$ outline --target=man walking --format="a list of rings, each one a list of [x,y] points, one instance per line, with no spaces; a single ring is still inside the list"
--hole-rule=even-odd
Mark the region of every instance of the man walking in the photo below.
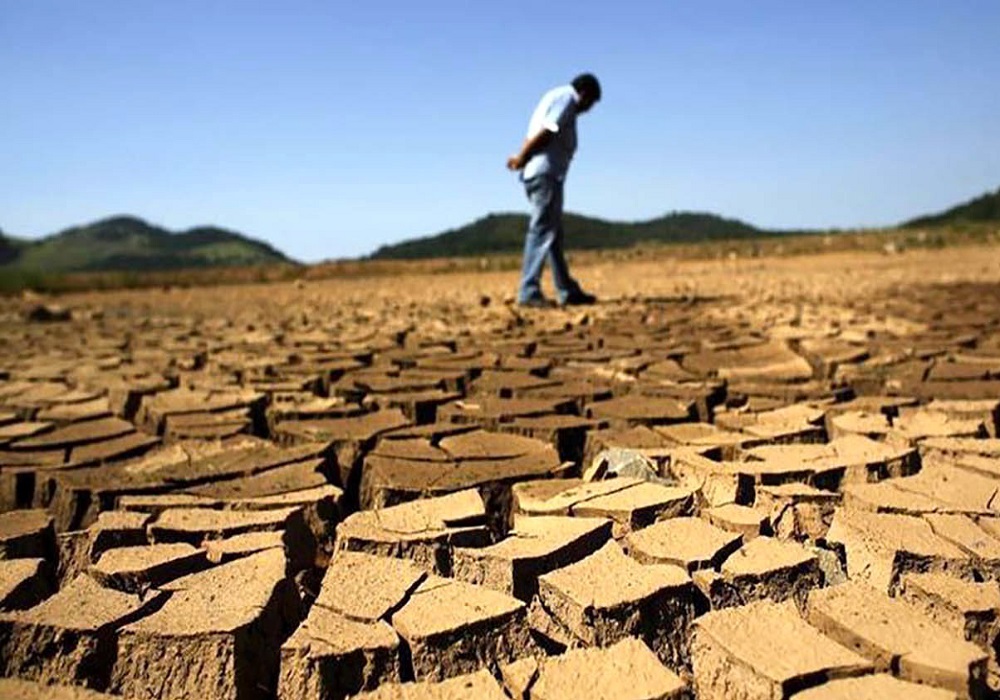
[[[507,168],[519,172],[532,208],[525,243],[518,300],[521,306],[544,308],[555,305],[542,295],[540,283],[541,272],[547,258],[551,266],[554,285],[561,305],[594,304],[596,297],[583,291],[571,276],[564,256],[562,219],[564,180],[577,145],[576,116],[586,112],[601,98],[601,88],[597,78],[588,73],[577,76],[570,85],[554,88],[543,96],[530,119],[527,137],[518,153],[507,159]]]

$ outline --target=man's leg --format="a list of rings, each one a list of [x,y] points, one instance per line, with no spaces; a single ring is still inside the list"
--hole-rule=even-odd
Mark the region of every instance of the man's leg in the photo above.
[[[556,187],[559,183],[553,179],[543,175],[525,181],[526,193],[532,208],[525,240],[520,287],[518,297],[520,303],[535,301],[542,298],[540,282],[541,273],[547,256],[558,231],[559,221],[559,214],[553,205],[557,203],[556,196]]]
[[[560,303],[564,303],[570,297],[580,294],[580,287],[570,274],[563,250],[563,242],[564,234],[562,222],[563,204],[563,181],[557,181],[555,185],[552,208],[557,222],[554,236],[548,250],[548,260],[552,269],[553,281]]]

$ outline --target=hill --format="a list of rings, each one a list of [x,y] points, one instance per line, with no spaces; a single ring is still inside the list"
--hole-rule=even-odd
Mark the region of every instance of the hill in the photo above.
[[[675,212],[658,218],[641,222],[615,222],[568,213],[563,217],[567,248],[585,250],[629,247],[641,242],[687,243],[718,240],[743,239],[780,234],[773,231],[765,231],[740,221],[705,213]],[[370,259],[408,259],[478,255],[517,252],[523,248],[527,219],[525,215],[504,213],[488,215],[465,226],[438,234],[380,247],[371,255]]]
[[[24,242],[18,239],[7,236],[0,230],[0,267],[16,259],[24,246]]]
[[[282,253],[269,245],[234,232],[214,227],[197,227],[176,234],[132,216],[119,216],[68,229],[36,241],[3,238],[0,242],[0,264],[6,268],[51,273],[129,270],[144,271],[223,266],[240,266],[292,262]]]
[[[980,196],[941,212],[916,218],[901,224],[907,228],[945,225],[954,223],[1000,221],[1000,187],[994,192],[988,192]]]

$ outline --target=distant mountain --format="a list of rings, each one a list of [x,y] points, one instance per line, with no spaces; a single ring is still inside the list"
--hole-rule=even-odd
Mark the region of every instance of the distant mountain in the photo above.
[[[24,245],[24,242],[18,239],[7,236],[0,230],[0,266],[1,266],[16,259]]]
[[[965,222],[1000,221],[1000,187],[994,192],[988,192],[980,196],[941,212],[916,218],[902,224],[903,227],[911,228],[916,227],[935,226]]]
[[[744,239],[781,233],[762,230],[740,221],[705,213],[675,212],[655,219],[639,222],[615,222],[568,213],[563,216],[566,246],[571,249],[600,249],[629,247],[641,242],[684,243],[715,240]],[[479,255],[521,251],[528,218],[524,215],[504,213],[489,215],[460,228],[429,236],[380,247],[370,257],[374,259],[406,259]]]
[[[110,271],[118,270],[145,271],[220,266],[240,266],[294,262],[270,245],[233,232],[214,227],[197,227],[176,234],[132,216],[117,216],[82,226],[74,227],[36,241],[6,238],[0,239],[0,265],[24,270],[54,272]]]

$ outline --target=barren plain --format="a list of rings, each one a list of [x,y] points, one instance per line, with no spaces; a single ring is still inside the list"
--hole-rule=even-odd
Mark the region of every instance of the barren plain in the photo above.
[[[842,253],[704,261],[595,259],[573,271],[602,301],[591,307],[523,311],[510,303],[516,272],[419,273],[208,288],[171,288],[0,299],[0,698],[468,698],[929,699],[997,697],[1000,678],[1000,249],[995,245],[892,253]]]

